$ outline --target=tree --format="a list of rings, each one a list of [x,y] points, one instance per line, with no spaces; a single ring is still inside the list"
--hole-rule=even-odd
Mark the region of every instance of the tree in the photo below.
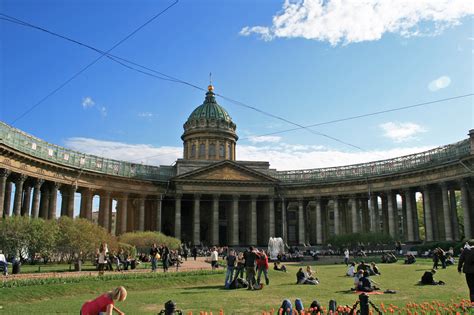
[[[39,255],[47,261],[48,259],[54,252],[58,238],[59,232],[57,221],[53,220],[31,219],[26,229],[27,243],[26,247],[28,251],[29,256],[32,260],[32,263],[34,263],[34,259],[37,254]]]
[[[172,237],[166,236],[159,232],[153,232],[149,231],[147,232],[140,232],[126,233],[120,236],[120,242],[128,244],[136,247],[139,252],[146,252],[150,246],[154,243],[158,244],[158,245],[162,244],[166,245],[171,249],[178,249],[181,244],[180,240]]]
[[[27,248],[28,242],[27,231],[29,222],[29,218],[23,217],[13,216],[15,217],[8,217],[4,219],[0,222],[0,249],[9,257],[17,257],[19,256],[24,258],[25,254],[21,252]]]

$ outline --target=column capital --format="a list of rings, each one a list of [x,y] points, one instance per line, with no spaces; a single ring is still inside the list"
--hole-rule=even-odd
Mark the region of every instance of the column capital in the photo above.
[[[439,186],[442,188],[440,189],[447,190],[447,183],[445,182],[441,182],[440,184],[439,182]]]
[[[267,197],[268,201],[274,201],[275,198],[274,195],[268,195]]]
[[[233,194],[232,197],[233,202],[234,201],[238,201],[240,197],[240,195],[238,194]]]
[[[62,184],[58,182],[53,182],[52,184],[52,188],[59,189],[61,188]]]
[[[202,194],[198,193],[196,193],[195,192],[194,197],[195,200],[199,200],[201,198]]]
[[[41,179],[37,178],[34,183],[35,190],[36,189],[40,189],[43,184],[44,184],[45,180],[43,179]]]
[[[252,201],[256,201],[258,199],[258,195],[252,195],[250,196],[251,200]]]
[[[108,190],[104,190],[100,192],[100,196],[103,197],[101,196],[106,197],[110,197],[110,196],[112,192]]]
[[[4,177],[7,178],[11,173],[11,171],[7,169],[0,169],[0,177]]]
[[[219,200],[220,198],[220,194],[215,193],[217,194],[212,194],[213,200]]]
[[[181,199],[183,195],[182,193],[175,193],[174,197],[176,198],[174,199]]]
[[[24,174],[21,174],[16,178],[15,183],[19,184],[23,184],[26,180],[28,177],[28,176]]]
[[[321,196],[317,196],[313,199],[317,202],[320,202],[321,200]]]

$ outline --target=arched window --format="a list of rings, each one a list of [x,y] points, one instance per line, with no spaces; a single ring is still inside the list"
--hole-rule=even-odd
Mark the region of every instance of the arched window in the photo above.
[[[214,158],[216,153],[215,146],[215,144],[210,144],[209,147],[209,157]]]
[[[224,158],[225,156],[225,149],[224,144],[220,144],[219,149],[219,157]]]
[[[196,148],[195,144],[192,144],[191,149],[191,156],[189,157],[194,158],[196,154]]]
[[[200,144],[199,149],[199,156],[200,158],[205,157],[205,144],[201,143],[203,144]]]

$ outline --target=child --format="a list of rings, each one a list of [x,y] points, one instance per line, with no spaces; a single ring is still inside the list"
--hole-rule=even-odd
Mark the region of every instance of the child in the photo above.
[[[95,299],[84,303],[80,311],[81,315],[95,315],[105,313],[103,314],[111,315],[114,310],[121,315],[126,313],[119,310],[114,304],[115,300],[119,301],[123,301],[127,298],[127,293],[126,289],[122,286],[120,286],[111,291],[101,295]]]

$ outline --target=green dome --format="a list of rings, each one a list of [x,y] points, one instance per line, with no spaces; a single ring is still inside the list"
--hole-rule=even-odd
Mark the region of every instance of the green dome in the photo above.
[[[204,103],[196,108],[189,117],[187,121],[196,120],[200,120],[201,118],[223,120],[228,122],[232,121],[230,116],[226,110],[216,102],[214,94],[211,90],[206,93],[206,97]]]

